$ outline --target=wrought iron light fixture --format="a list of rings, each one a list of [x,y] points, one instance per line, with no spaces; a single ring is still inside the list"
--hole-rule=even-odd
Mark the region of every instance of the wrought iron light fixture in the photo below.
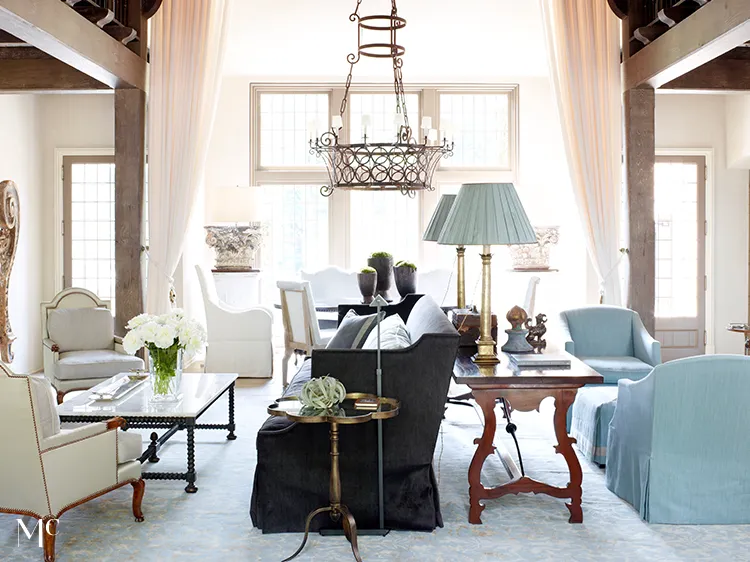
[[[410,126],[402,77],[403,56],[406,49],[397,42],[397,32],[405,27],[407,21],[397,14],[396,0],[391,0],[392,8],[390,15],[359,16],[359,10],[362,0],[358,0],[355,10],[349,17],[350,21],[358,23],[358,48],[356,53],[350,53],[347,57],[350,66],[339,115],[332,117],[331,128],[318,137],[309,141],[311,153],[323,158],[331,184],[321,188],[321,195],[330,196],[336,189],[370,191],[400,191],[406,195],[414,196],[418,190],[434,190],[432,178],[440,159],[452,155],[453,142],[449,142],[446,134],[440,142],[437,130],[433,129],[430,117],[422,119],[422,143],[417,141]],[[377,58],[391,58],[393,66],[397,129],[394,133],[394,142],[368,142],[367,129],[368,123],[363,117],[363,139],[361,143],[342,144],[339,134],[343,126],[354,66],[363,56]],[[367,37],[371,32],[388,34],[387,42],[363,42],[363,36]]]

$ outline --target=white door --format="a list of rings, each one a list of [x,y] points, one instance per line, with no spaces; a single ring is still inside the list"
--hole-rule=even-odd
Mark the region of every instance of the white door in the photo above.
[[[655,174],[656,274],[655,336],[662,344],[662,360],[666,361],[705,353],[705,292],[706,288],[705,257],[706,222],[705,215],[705,158],[701,156],[657,156]]]

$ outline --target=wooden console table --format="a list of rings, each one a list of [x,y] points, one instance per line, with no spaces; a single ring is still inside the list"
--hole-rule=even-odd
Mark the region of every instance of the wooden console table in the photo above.
[[[570,523],[582,523],[582,469],[572,446],[575,441],[566,431],[566,415],[576,396],[577,389],[587,384],[600,384],[604,381],[602,376],[571,355],[571,368],[542,370],[532,369],[514,370],[509,364],[507,357],[501,354],[501,363],[493,367],[478,367],[467,357],[460,357],[456,360],[453,373],[455,382],[469,386],[476,401],[484,413],[484,429],[482,437],[474,440],[477,447],[468,471],[470,504],[469,523],[481,524],[481,513],[485,506],[479,501],[498,498],[508,494],[529,493],[543,493],[559,498],[569,498]],[[495,451],[494,439],[496,428],[495,406],[498,399],[504,398],[513,410],[524,411],[538,410],[541,402],[546,396],[555,398],[554,428],[558,443],[554,451],[562,454],[568,465],[570,480],[567,486],[562,488],[539,482],[522,474],[515,465],[508,467],[513,476],[511,481],[499,486],[488,488],[481,483],[481,471],[486,458]]]

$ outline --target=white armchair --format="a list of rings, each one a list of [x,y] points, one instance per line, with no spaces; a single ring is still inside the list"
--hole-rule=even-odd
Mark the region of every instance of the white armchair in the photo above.
[[[349,272],[335,266],[331,266],[315,272],[300,271],[301,280],[309,282],[316,305],[334,306],[343,303],[361,303],[362,297],[359,288],[356,272]]]
[[[213,278],[207,270],[200,265],[195,265],[203,297],[206,316],[208,338],[205,363],[205,372],[221,372],[238,373],[240,377],[263,378],[271,378],[273,373],[273,359],[272,332],[273,314],[264,307],[259,306],[243,310],[233,308],[221,301],[218,297]]]
[[[0,512],[30,516],[42,521],[39,532],[43,534],[44,556],[46,562],[53,562],[55,558],[55,538],[58,520],[63,513],[70,509],[129,483],[134,487],[132,510],[137,522],[143,521],[141,504],[145,489],[139,460],[142,444],[140,434],[117,431],[126,422],[121,418],[114,418],[106,422],[94,423],[71,430],[61,430],[59,417],[56,410],[54,391],[46,379],[39,377],[14,375],[4,364],[0,364],[0,469],[5,485],[0,486]]]
[[[417,293],[429,295],[441,306],[455,306],[457,302],[457,281],[456,276],[453,271],[446,269],[437,269],[424,272],[417,270]]]
[[[86,390],[119,373],[144,368],[144,362],[139,358],[126,354],[122,348],[120,339],[114,336],[114,322],[109,302],[99,299],[94,293],[82,288],[68,288],[57,294],[53,301],[41,303],[41,321],[45,375],[58,393],[58,403],[65,393],[72,390]]]

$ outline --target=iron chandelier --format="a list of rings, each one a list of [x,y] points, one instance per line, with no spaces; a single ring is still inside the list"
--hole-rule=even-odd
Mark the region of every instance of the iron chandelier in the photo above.
[[[397,32],[405,27],[407,21],[397,14],[396,0],[392,0],[392,9],[390,15],[359,16],[359,10],[362,0],[357,0],[355,11],[349,16],[349,20],[358,23],[358,51],[347,55],[350,66],[339,114],[332,119],[331,128],[318,137],[309,141],[311,153],[323,159],[329,176],[330,184],[321,188],[321,195],[330,196],[336,189],[370,191],[400,191],[406,195],[414,196],[418,190],[434,190],[432,179],[440,159],[453,155],[453,142],[447,141],[446,134],[440,142],[437,131],[431,128],[430,117],[424,117],[422,124],[422,143],[415,139],[409,120],[402,78],[404,47],[397,43]],[[365,122],[362,143],[341,143],[339,133],[343,126],[354,66],[362,56],[377,58],[391,58],[393,67],[397,128],[394,142],[369,142]],[[363,42],[363,35],[367,36],[368,32],[388,33],[388,42]]]

